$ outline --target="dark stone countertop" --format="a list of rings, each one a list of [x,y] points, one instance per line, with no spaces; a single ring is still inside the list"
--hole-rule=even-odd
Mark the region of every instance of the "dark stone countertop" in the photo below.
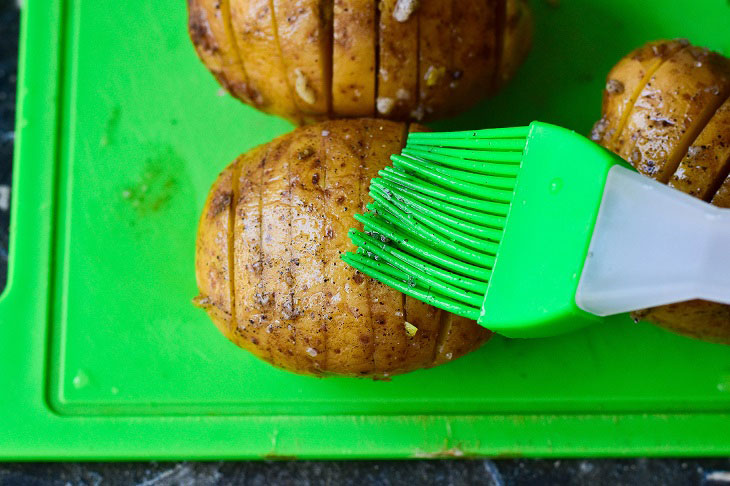
[[[0,463],[0,486],[59,486],[142,485],[146,486],[197,485],[201,486],[238,484],[267,486],[272,485],[381,485],[386,486],[469,485],[473,484],[498,485],[675,485],[730,486],[730,459],[683,460],[679,459],[636,459],[631,460],[481,460],[354,461],[330,462],[325,461],[193,462],[66,463]],[[15,0],[0,0],[0,289],[4,288],[7,262],[8,208],[14,129],[18,26],[19,14]]]

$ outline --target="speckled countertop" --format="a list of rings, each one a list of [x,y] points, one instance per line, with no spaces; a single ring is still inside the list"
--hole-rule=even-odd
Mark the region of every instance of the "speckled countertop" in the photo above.
[[[142,485],[149,486],[187,485],[196,486],[240,484],[251,485],[408,485],[564,485],[673,485],[730,486],[730,459],[604,460],[512,460],[381,461],[356,461],[336,462],[314,461],[207,462],[61,463],[0,463],[0,486]],[[7,264],[8,221],[16,80],[18,23],[19,17],[16,0],[0,0],[0,289],[4,288]]]

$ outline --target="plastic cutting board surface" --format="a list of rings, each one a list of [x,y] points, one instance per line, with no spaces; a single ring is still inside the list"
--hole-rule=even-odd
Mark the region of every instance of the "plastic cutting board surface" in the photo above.
[[[195,229],[204,198],[217,173],[240,153],[291,129],[286,121],[259,113],[224,94],[196,57],[187,35],[185,2],[181,0],[129,1],[29,0],[24,8],[14,183],[9,284],[0,301],[0,459],[363,457],[680,455],[730,455],[730,348],[686,339],[624,317],[560,338],[524,341],[496,337],[475,353],[442,367],[396,377],[390,382],[337,378],[319,379],[299,376],[272,368],[229,343],[190,301],[196,293],[193,265]],[[660,37],[684,37],[730,55],[730,3],[724,0],[695,0],[690,8],[681,0],[564,0],[560,2],[535,1],[536,35],[533,52],[517,77],[496,99],[488,100],[461,117],[433,125],[440,130],[520,125],[538,119],[587,132],[599,114],[605,74],[618,59],[639,44]]]

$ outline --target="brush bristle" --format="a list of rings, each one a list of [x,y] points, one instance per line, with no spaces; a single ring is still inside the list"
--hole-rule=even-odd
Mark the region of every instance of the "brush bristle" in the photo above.
[[[519,171],[527,134],[527,127],[446,133],[412,133],[401,154],[392,156],[393,165],[378,172],[381,177],[371,180],[370,191],[373,202],[367,206],[368,212],[355,218],[364,225],[364,232],[351,229],[349,236],[358,249],[357,254],[347,253],[342,256],[345,261],[362,272],[410,296],[446,310],[473,319],[478,318],[498,251]]]

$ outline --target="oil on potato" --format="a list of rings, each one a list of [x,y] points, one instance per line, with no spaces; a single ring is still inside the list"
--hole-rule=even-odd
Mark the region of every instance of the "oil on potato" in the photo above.
[[[334,118],[372,116],[404,121],[428,121],[461,112],[494,93],[513,77],[529,51],[532,40],[533,18],[526,0],[188,0],[189,32],[199,57],[218,80],[233,96],[265,112],[282,116],[300,125]]]
[[[641,172],[678,189],[722,207],[730,207],[730,64],[730,59],[709,50],[693,46],[682,40],[653,42],[629,54],[608,75],[601,119],[595,125],[592,136],[595,141],[625,158]],[[709,341],[730,344],[730,306],[698,300],[637,311],[633,317],[649,321],[681,334]]]
[[[223,171],[211,189],[200,219],[196,249],[196,273],[200,295],[195,299],[225,336],[241,347],[276,366],[299,373],[318,375],[335,374],[381,378],[447,362],[478,348],[492,333],[473,322],[418,302],[357,272],[339,259],[341,252],[355,249],[347,236],[348,228],[360,226],[353,217],[369,203],[368,182],[404,144],[408,125],[374,118],[325,122],[304,127],[245,153]],[[414,335],[408,332],[406,322],[418,328]]]

